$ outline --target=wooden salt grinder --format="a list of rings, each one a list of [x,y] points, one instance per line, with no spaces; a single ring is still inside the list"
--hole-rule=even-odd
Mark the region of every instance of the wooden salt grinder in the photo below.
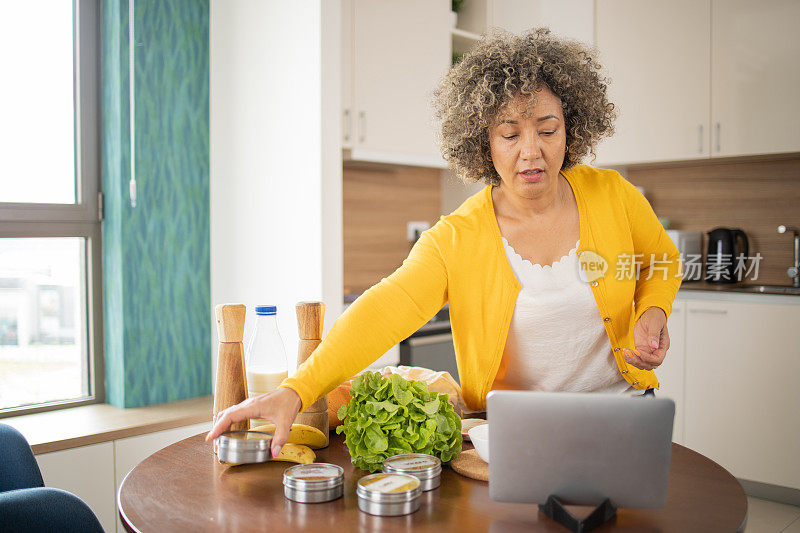
[[[296,306],[299,336],[298,355],[297,363],[298,367],[304,363],[321,342],[325,307],[324,302],[299,302]],[[326,437],[325,447],[329,442],[329,422],[327,397],[323,396],[295,417],[295,423],[302,423],[319,429]]]
[[[247,397],[247,390],[244,357],[243,338],[246,307],[241,304],[220,304],[215,307],[215,312],[219,342],[213,414],[215,418],[218,412],[244,401]],[[232,424],[231,430],[247,430],[250,423],[246,420]]]

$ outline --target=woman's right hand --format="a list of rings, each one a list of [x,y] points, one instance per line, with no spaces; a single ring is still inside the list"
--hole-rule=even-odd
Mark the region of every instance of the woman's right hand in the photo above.
[[[302,406],[300,398],[294,390],[285,387],[281,387],[276,390],[244,401],[218,413],[213,428],[206,437],[206,441],[217,438],[225,431],[229,430],[232,424],[249,419],[266,419],[275,424],[275,431],[272,441],[272,456],[277,457],[282,447],[287,441],[291,425]]]

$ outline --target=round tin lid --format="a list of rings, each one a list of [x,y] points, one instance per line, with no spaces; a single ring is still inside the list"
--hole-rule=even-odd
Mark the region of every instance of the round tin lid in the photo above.
[[[322,490],[335,487],[344,483],[344,472],[343,468],[337,465],[328,463],[311,463],[297,465],[289,468],[284,472],[283,479],[283,484],[287,487],[299,490]]]
[[[412,500],[421,494],[420,481],[417,477],[405,474],[385,473],[378,473],[365,476],[358,480],[357,485],[357,496],[380,503],[389,503]]]
[[[396,473],[409,474],[422,479],[427,479],[441,475],[441,462],[438,458],[431,455],[418,453],[410,453],[397,455],[387,458],[384,462],[383,471],[389,473]]]

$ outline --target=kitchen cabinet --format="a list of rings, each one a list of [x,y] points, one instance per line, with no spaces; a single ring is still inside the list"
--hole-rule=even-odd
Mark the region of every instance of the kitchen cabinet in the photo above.
[[[676,404],[672,441],[684,445],[684,384],[686,325],[686,302],[677,299],[673,304],[673,309],[667,323],[670,340],[670,346],[664,361],[655,371],[660,387],[656,392],[656,398],[671,398]]]
[[[114,456],[113,441],[36,455],[36,459],[46,486],[65,490],[74,494],[83,500],[93,511],[106,533],[115,531],[116,511],[114,477]]]
[[[605,0],[596,3],[596,36],[601,62],[611,80],[608,91],[611,102],[617,106],[618,114],[614,136],[603,141],[598,148],[597,165],[604,165],[707,158],[710,154],[709,144],[710,42],[711,17],[710,0],[676,0],[669,2],[653,0]]]
[[[594,0],[570,0],[556,3],[543,0],[465,0],[459,13],[457,27],[451,28],[450,2],[443,0],[411,0],[400,3],[387,0],[342,0],[342,146],[346,160],[425,166],[439,168],[447,168],[436,141],[436,128],[429,105],[432,92],[450,66],[453,52],[462,53],[476,43],[481,33],[493,25],[517,33],[539,26],[549,26],[556,34],[594,44]]]
[[[386,0],[352,0],[343,3],[343,96],[343,144],[349,151],[349,159],[440,167],[446,166],[438,147],[429,103],[432,91],[450,66],[450,2],[446,0],[408,0],[401,2]]]
[[[492,20],[493,0],[464,0],[457,14],[456,21],[456,25],[450,29],[452,41],[451,53],[461,55],[474,46],[480,38],[481,34],[485,32],[492,24]]]
[[[770,0],[756,3],[745,0],[676,0],[670,3],[651,0],[604,0],[596,3],[596,37],[602,63],[611,79],[609,94],[619,113],[615,135],[599,145],[596,164],[605,166],[758,154],[795,152],[800,150],[800,105],[794,95],[800,79],[800,31],[800,3],[793,0]]]
[[[342,9],[341,20],[342,27],[341,36],[341,78],[342,88],[341,92],[342,102],[342,149],[353,149],[353,146],[353,78],[352,74],[353,70],[353,6],[354,0],[342,0],[341,5]]]
[[[453,52],[462,54],[478,41],[481,34],[491,27],[501,28],[519,34],[534,28],[547,26],[556,35],[580,41],[591,46],[594,42],[594,0],[563,0],[556,2],[545,0],[464,0],[457,17],[457,26],[451,29]]]
[[[800,389],[796,383],[800,368],[800,303],[792,297],[775,296],[772,303],[741,301],[687,300],[685,377],[685,444],[722,465],[738,478],[800,489],[800,463],[797,459],[797,451],[800,447],[800,419],[797,415],[797,408],[800,403]]]
[[[78,496],[92,509],[106,532],[125,532],[118,516],[116,504],[116,493],[124,478],[130,470],[147,457],[158,450],[185,438],[210,430],[210,422],[197,424],[150,433],[87,446],[36,455],[36,459],[42,474],[46,486],[66,490]]]
[[[594,0],[562,0],[555,2],[548,0],[492,0],[491,5],[491,26],[500,27],[515,33],[521,33],[533,28],[547,26],[556,36],[577,40],[591,46],[594,42]]]
[[[712,156],[725,156],[790,152],[800,151],[800,102],[797,97],[797,89],[800,84],[800,3],[795,0],[764,0],[757,2],[746,0],[712,0],[712,58],[711,105],[713,134],[712,143]]]

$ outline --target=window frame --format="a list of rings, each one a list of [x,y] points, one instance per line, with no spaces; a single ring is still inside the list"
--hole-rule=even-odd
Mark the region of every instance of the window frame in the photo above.
[[[0,202],[0,238],[81,237],[85,238],[83,280],[86,315],[85,328],[82,334],[86,340],[87,356],[84,379],[88,379],[88,397],[0,409],[0,418],[105,402],[105,372],[103,342],[102,241],[102,193],[100,177],[100,101],[99,97],[100,77],[100,11],[99,0],[73,0],[73,28],[75,152],[76,202],[72,204],[24,203]]]

